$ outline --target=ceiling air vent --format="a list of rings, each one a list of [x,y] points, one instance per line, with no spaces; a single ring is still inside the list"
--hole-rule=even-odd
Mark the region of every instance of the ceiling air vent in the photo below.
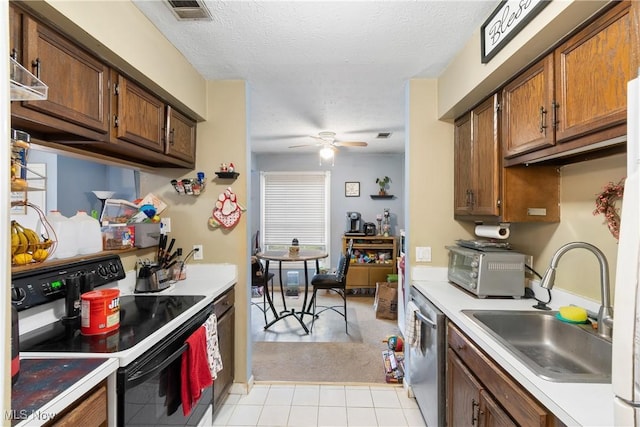
[[[390,137],[391,133],[392,132],[382,132],[378,133],[376,138],[381,139],[386,139]]]
[[[169,7],[178,20],[205,20],[212,21],[212,14],[206,6],[203,0],[166,0]]]

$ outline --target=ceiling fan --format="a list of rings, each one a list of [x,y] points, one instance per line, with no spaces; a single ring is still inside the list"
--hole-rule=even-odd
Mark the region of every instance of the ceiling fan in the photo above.
[[[337,141],[335,132],[323,131],[324,132],[319,132],[317,136],[310,135],[310,137],[318,140],[318,142],[311,144],[303,144],[290,146],[287,148],[296,148],[312,146],[320,147],[320,154],[321,158],[327,160],[333,158],[339,147],[366,147],[369,143],[362,141]]]

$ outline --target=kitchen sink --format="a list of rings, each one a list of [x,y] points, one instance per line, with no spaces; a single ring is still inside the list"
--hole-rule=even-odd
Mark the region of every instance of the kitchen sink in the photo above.
[[[497,340],[519,360],[540,377],[550,381],[563,382],[611,383],[612,346],[610,341],[597,335],[590,325],[570,324],[556,319],[556,311],[463,310],[462,312]]]

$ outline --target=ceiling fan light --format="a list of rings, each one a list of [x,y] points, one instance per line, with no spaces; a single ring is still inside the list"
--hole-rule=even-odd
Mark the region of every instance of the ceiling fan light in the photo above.
[[[328,160],[333,158],[334,154],[334,150],[330,147],[324,146],[326,147],[321,148],[320,151],[320,155],[322,159]]]

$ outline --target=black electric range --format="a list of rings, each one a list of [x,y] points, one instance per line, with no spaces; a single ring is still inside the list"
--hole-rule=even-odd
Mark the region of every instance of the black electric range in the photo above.
[[[150,295],[126,295],[120,297],[120,328],[105,334],[87,336],[80,333],[79,324],[68,325],[60,321],[40,327],[20,336],[20,351],[25,352],[65,352],[88,353],[113,353],[129,349],[139,343],[159,329],[179,316],[204,298],[204,296]]]

